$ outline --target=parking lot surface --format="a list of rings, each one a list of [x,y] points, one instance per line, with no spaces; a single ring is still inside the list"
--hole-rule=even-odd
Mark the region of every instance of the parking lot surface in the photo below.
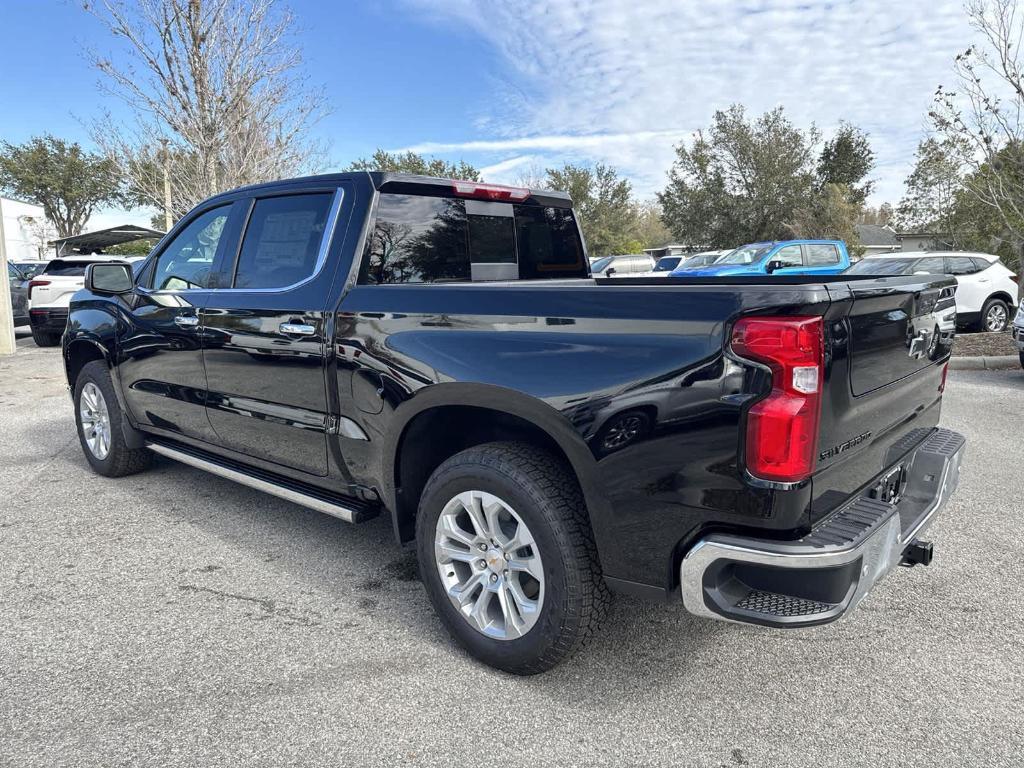
[[[575,659],[543,676],[521,680],[474,663],[447,640],[416,578],[414,560],[396,546],[386,517],[356,527],[162,459],[147,473],[112,481],[93,474],[81,454],[57,350],[37,348],[20,332],[17,355],[0,359],[0,766],[142,765],[451,765],[455,766],[574,765],[1016,765],[1024,742],[1024,537],[1021,533],[1024,486],[1019,450],[1024,428],[1024,371],[952,371],[944,404],[944,424],[969,438],[960,490],[928,534],[937,551],[932,567],[896,570],[844,621],[816,629],[785,632],[708,622],[690,617],[679,604],[645,604],[619,599],[598,640]]]

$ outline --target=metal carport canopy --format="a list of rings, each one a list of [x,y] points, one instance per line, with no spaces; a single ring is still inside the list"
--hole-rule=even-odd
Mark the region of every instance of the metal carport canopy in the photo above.
[[[55,247],[58,257],[69,250],[84,249],[91,251],[101,251],[106,247],[141,239],[160,239],[165,233],[157,230],[131,225],[123,225],[50,241],[49,244]]]

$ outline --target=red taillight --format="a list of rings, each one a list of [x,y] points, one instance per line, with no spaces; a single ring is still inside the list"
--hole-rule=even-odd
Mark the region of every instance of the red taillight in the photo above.
[[[520,202],[526,200],[530,195],[530,190],[525,188],[517,188],[463,181],[453,181],[453,189],[455,194],[464,197],[469,197],[497,201],[509,201]]]
[[[32,295],[32,291],[34,287],[50,285],[52,281],[46,280],[38,280],[34,279],[29,282],[27,292],[27,297],[30,301]]]
[[[1014,282],[1015,284],[1019,284],[1019,276],[1016,274],[1012,274],[1008,276],[1010,280]]]
[[[768,365],[772,372],[772,389],[769,395],[752,406],[748,412],[745,450],[747,471],[755,477],[776,482],[799,482],[810,476],[816,465],[823,370],[823,325],[821,317],[744,317],[734,325],[731,347],[738,356]]]
[[[943,366],[941,376],[940,384],[938,390],[939,393],[943,393],[946,385],[948,372],[948,360]]]

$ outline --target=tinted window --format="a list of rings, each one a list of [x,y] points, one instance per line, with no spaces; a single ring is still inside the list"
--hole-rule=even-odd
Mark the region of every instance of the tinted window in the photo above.
[[[210,210],[202,214],[185,227],[159,256],[155,266],[152,287],[157,290],[178,290],[210,287],[213,263],[229,213],[230,205],[225,205]]]
[[[242,243],[233,284],[235,288],[265,289],[284,288],[305,280],[315,273],[333,196],[330,192],[258,199],[253,207]]]
[[[580,277],[587,273],[582,248],[571,211],[545,207],[413,195],[381,194],[374,229],[367,244],[360,280],[369,283],[393,283],[520,279],[569,276]],[[592,267],[597,272],[603,259]]]
[[[595,273],[599,272],[606,268],[613,260],[614,258],[609,256],[598,259],[591,264],[591,271]]]
[[[913,269],[913,273],[925,273],[935,275],[945,274],[945,265],[943,257],[929,257],[917,260],[914,264]]]
[[[23,279],[21,274],[18,269],[16,269],[12,263],[8,263],[7,267],[8,271],[8,275],[9,279],[15,280],[19,280]]]
[[[839,255],[838,250],[835,245],[827,244],[809,244],[804,246],[806,257],[806,264],[809,266],[821,266],[834,265],[839,263]]]
[[[945,260],[945,273],[953,275],[962,275],[973,274],[979,270],[976,264],[976,260],[966,257],[947,257]]]
[[[846,270],[844,274],[856,274],[890,276],[908,274],[914,262],[908,259],[870,258],[858,262]]]
[[[975,264],[977,271],[983,271],[989,268],[995,264],[993,263],[1002,263],[1000,262],[990,262],[989,260],[982,258],[973,258],[972,260]]]
[[[790,245],[782,248],[770,257],[770,261],[780,261],[786,267],[802,266],[801,246],[797,245]]]
[[[376,283],[432,282],[470,279],[470,268],[467,244],[465,210],[463,200],[411,195],[381,194],[374,230],[367,244],[367,250],[362,267],[362,281]]]
[[[681,257],[665,257],[660,259],[655,266],[653,271],[658,272],[669,272],[675,269],[679,264],[682,259]]]
[[[84,276],[86,268],[89,264],[96,263],[106,263],[112,259],[102,257],[94,260],[77,260],[73,261],[60,259],[54,259],[47,263],[43,271],[44,274],[56,276],[71,276],[73,277]]]
[[[570,209],[548,207],[517,205],[515,211],[519,273],[520,279],[586,276],[586,269],[582,246],[573,213]]]

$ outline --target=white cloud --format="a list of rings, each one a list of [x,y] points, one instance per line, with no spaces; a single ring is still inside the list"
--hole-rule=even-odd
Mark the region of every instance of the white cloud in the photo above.
[[[664,185],[664,174],[673,158],[672,145],[708,123],[713,112],[738,101],[756,114],[780,104],[802,128],[814,123],[827,133],[843,118],[869,131],[878,156],[876,199],[896,200],[925,125],[925,116],[937,84],[948,81],[952,57],[972,40],[959,0],[835,0],[743,0],[739,2],[657,0],[628,4],[615,0],[537,0],[532,3],[449,0],[443,6],[424,0],[407,0],[415,8],[438,22],[462,24],[492,44],[499,58],[494,91],[479,105],[481,140],[458,142],[442,136],[418,145],[417,151],[462,154],[478,164],[511,162],[508,152],[543,152],[546,160],[588,160],[612,163],[631,178],[640,194],[649,194]]]

